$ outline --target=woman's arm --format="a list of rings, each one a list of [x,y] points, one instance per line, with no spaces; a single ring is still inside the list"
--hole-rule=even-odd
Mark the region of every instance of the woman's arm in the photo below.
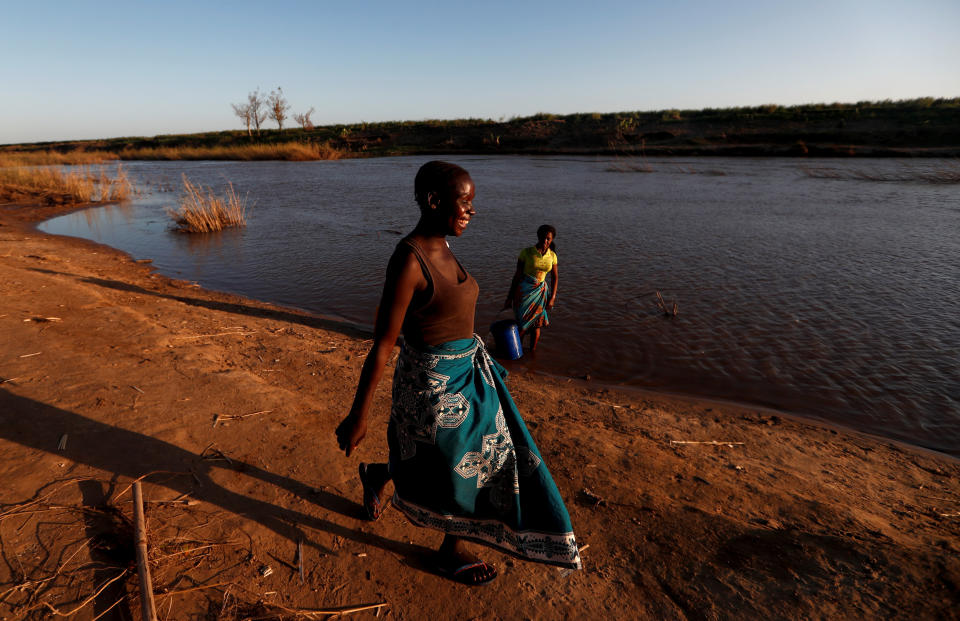
[[[524,264],[523,260],[518,260],[514,276],[513,277],[510,288],[503,307],[504,310],[511,307],[516,295],[518,286],[524,275]]]
[[[554,263],[550,275],[552,279],[551,294],[550,298],[547,305],[547,309],[549,310],[553,308],[557,294],[559,278],[558,272],[558,268],[556,263]]]
[[[383,370],[399,335],[407,309],[415,291],[426,288],[426,282],[419,264],[411,252],[395,254],[390,261],[375,324],[374,342],[363,365],[352,408],[336,430],[339,447],[349,456],[363,439],[366,433],[368,416],[374,394],[383,374]]]

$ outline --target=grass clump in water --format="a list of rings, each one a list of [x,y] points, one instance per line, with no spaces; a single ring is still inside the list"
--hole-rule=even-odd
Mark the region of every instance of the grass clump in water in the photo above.
[[[240,198],[230,182],[224,196],[219,196],[210,188],[194,185],[184,174],[183,178],[184,192],[179,201],[178,209],[167,208],[167,212],[175,222],[177,231],[189,233],[204,233],[220,231],[225,228],[246,226],[245,212],[247,200],[246,196]]]

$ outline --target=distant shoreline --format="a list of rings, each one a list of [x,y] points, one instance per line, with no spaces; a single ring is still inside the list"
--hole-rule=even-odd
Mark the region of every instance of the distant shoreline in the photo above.
[[[610,156],[865,157],[960,157],[960,98],[944,99],[923,98],[914,100],[781,106],[773,105],[740,108],[556,115],[545,113],[507,120],[471,119],[383,122],[320,126],[309,128],[263,129],[258,133],[236,130],[190,134],[0,145],[0,153],[49,151],[59,153],[102,151],[123,159],[252,159],[308,160],[411,155],[597,155]]]

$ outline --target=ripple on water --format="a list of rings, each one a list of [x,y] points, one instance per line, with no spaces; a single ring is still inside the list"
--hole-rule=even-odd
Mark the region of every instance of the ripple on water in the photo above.
[[[477,325],[488,326],[497,313],[514,268],[516,252],[534,242],[535,228],[545,221],[557,227],[562,282],[557,307],[536,361],[526,360],[523,367],[769,404],[957,454],[960,446],[960,380],[956,352],[960,350],[960,216],[953,186],[915,182],[875,182],[855,179],[857,170],[882,178],[916,178],[924,164],[899,160],[804,160],[807,166],[833,168],[850,178],[816,179],[805,176],[793,160],[723,159],[650,160],[654,173],[607,173],[611,162],[600,159],[472,157],[461,160],[477,182],[477,216],[464,236],[450,245],[482,286]],[[371,325],[387,260],[401,233],[411,230],[418,213],[412,199],[412,178],[424,157],[303,163],[131,162],[128,169],[135,180],[178,180],[183,172],[195,183],[222,187],[228,180],[253,203],[246,230],[201,237],[169,234],[162,208],[175,202],[176,193],[154,192],[121,209],[99,208],[54,219],[41,227],[48,231],[91,238],[152,260],[159,271],[217,288]],[[676,319],[660,317],[653,300],[657,290],[681,309]]]

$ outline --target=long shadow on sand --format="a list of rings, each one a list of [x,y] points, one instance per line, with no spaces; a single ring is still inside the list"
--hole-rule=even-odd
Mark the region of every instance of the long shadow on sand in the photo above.
[[[72,277],[78,281],[124,292],[170,299],[189,305],[207,308],[219,311],[304,325],[304,326],[336,332],[355,338],[370,338],[372,331],[347,323],[327,318],[284,310],[258,307],[239,303],[218,301],[164,293],[121,281],[92,277],[86,277],[70,273],[40,268],[28,268],[33,271],[48,274]]]
[[[206,461],[197,454],[149,436],[104,424],[89,418],[0,389],[0,438],[24,446],[54,454],[117,475],[134,479],[149,473],[165,472],[163,486],[213,504],[225,510],[257,522],[292,541],[300,540],[326,554],[337,555],[317,541],[317,530],[361,543],[382,548],[404,557],[410,566],[421,566],[423,558],[433,552],[425,547],[400,542],[350,528],[332,521],[275,505],[233,492],[216,483],[210,475],[220,462]],[[355,502],[251,465],[233,460],[231,468],[302,497],[325,510],[355,519],[361,514],[361,507]],[[57,440],[62,433],[68,433],[70,440],[66,451],[57,451]]]

